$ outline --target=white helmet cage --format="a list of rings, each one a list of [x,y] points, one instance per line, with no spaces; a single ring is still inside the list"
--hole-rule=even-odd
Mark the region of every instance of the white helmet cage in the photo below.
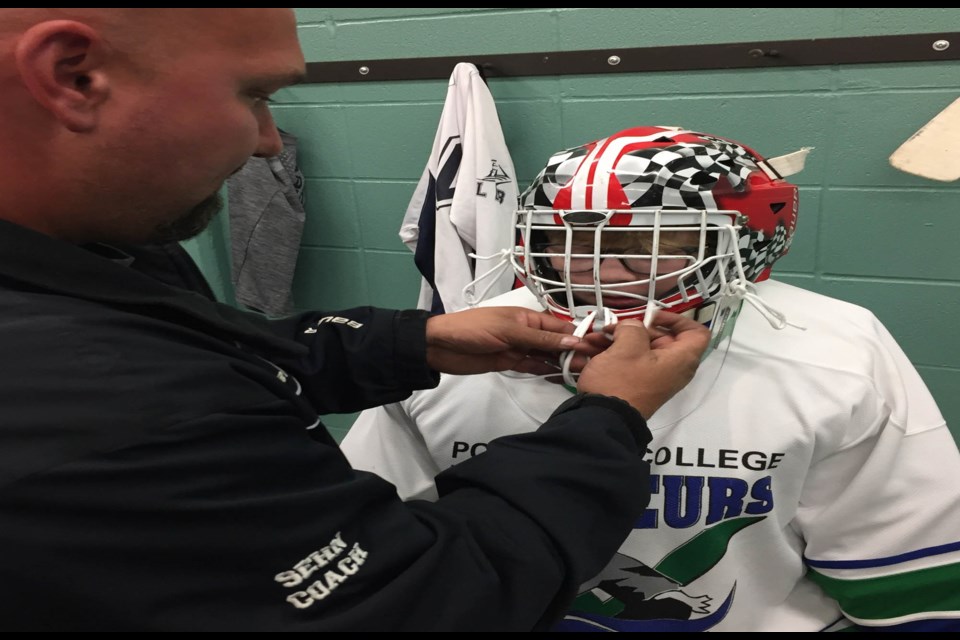
[[[522,196],[513,220],[517,240],[510,260],[518,277],[554,315],[575,321],[608,306],[620,318],[642,318],[653,307],[679,312],[700,308],[723,295],[729,282],[756,282],[769,277],[771,264],[788,250],[795,226],[797,207],[797,188],[780,177],[758,154],[734,141],[672,127],[636,127],[595,142],[556,153]],[[698,239],[696,248],[683,255],[661,253],[666,234],[680,231]],[[606,259],[619,259],[637,278],[628,281],[602,282],[599,267]],[[626,233],[638,240],[638,246],[625,249],[623,238],[612,234]],[[551,247],[545,250],[549,231]]]
[[[554,315],[572,320],[581,320],[592,311],[610,307],[617,317],[642,319],[651,304],[663,309],[680,311],[698,306],[716,295],[739,268],[738,234],[740,229],[737,211],[675,210],[654,209],[650,211],[625,210],[595,210],[559,211],[517,210],[514,217],[514,224],[522,240],[515,248],[512,258],[513,267],[521,280]],[[669,231],[695,232],[698,238],[695,253],[664,256],[659,252],[661,233]],[[636,279],[601,282],[600,267],[606,259],[627,259],[641,268],[632,270]],[[625,233],[634,235],[645,232],[650,245],[647,249],[625,252],[603,249],[608,239]],[[571,265],[588,261],[591,279],[571,277]],[[546,251],[546,231],[554,232],[551,246],[563,245],[561,255],[554,250]],[[629,216],[629,223],[615,226],[608,224],[613,216]],[[662,282],[675,280],[675,284],[664,293]],[[558,229],[564,229],[562,242],[556,239]],[[616,305],[605,304],[605,300],[616,299]],[[558,216],[563,226],[555,224]]]

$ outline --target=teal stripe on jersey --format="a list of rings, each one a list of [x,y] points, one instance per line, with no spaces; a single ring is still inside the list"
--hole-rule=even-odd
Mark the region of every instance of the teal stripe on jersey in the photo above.
[[[960,612],[960,564],[942,566],[878,577],[854,580],[831,578],[810,568],[807,576],[838,602],[845,613],[854,619],[883,621],[920,613]]]

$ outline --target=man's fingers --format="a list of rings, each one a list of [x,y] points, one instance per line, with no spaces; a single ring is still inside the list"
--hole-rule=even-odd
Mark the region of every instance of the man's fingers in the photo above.
[[[642,323],[636,320],[628,319],[617,323],[613,336],[614,344],[609,348],[617,350],[628,349],[634,350],[637,353],[642,353],[649,350],[650,338],[648,333]]]
[[[589,357],[592,357],[601,353],[607,349],[612,345],[612,341],[608,335],[604,333],[588,333],[581,341],[577,348],[575,349],[576,353]]]
[[[702,324],[694,320],[675,314],[665,312],[657,315],[657,323],[670,331],[671,340],[660,339],[654,342],[653,347],[658,349],[675,344],[699,355],[705,351],[710,341],[710,331]],[[662,316],[664,321],[662,326],[660,321]]]
[[[529,311],[528,321],[532,327],[554,332],[568,334],[572,334],[575,329],[574,325],[570,322],[556,317],[547,312],[537,312]]]
[[[710,338],[710,332],[702,323],[687,317],[660,309],[656,316],[656,325],[645,329],[652,348],[659,349],[665,348],[679,341],[687,348],[701,352],[706,349]],[[603,328],[607,333],[614,332],[619,325],[639,323],[638,319],[621,320],[617,325],[611,325]]]
[[[676,336],[686,332],[695,332],[705,328],[702,323],[687,317],[677,314],[660,310],[656,316],[655,322],[657,327],[665,329]]]
[[[570,334],[528,327],[518,327],[510,343],[513,347],[548,352],[553,352],[573,349],[577,349],[581,339]],[[557,319],[557,320],[567,326],[571,324]]]

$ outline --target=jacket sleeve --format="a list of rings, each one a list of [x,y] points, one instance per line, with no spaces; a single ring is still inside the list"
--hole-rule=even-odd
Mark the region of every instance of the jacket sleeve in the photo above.
[[[648,486],[648,467],[640,457],[649,436],[640,416],[614,398],[577,398],[554,415],[538,432],[493,441],[487,453],[443,472],[438,478],[441,497],[437,502],[401,502],[392,485],[369,473],[353,471],[333,443],[311,440],[297,419],[265,406],[230,415],[215,415],[159,429],[133,444],[93,454],[38,472],[0,490],[0,592],[0,616],[6,629],[291,631],[430,630],[538,630],[562,613],[579,584],[601,568],[646,506],[647,498],[636,488]]]
[[[307,346],[309,351],[297,358],[278,358],[277,363],[296,375],[306,396],[320,413],[346,413],[405,399],[413,390],[436,387],[440,376],[426,364],[426,322],[430,314],[420,310],[397,311],[370,307],[360,307],[336,312],[314,312],[271,322],[276,333]]]

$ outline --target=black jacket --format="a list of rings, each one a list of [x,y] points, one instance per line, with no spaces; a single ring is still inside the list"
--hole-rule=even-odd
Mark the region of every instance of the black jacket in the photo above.
[[[645,508],[648,467],[639,457],[650,437],[640,416],[621,402],[601,397],[574,398],[536,433],[500,439],[482,455],[438,475],[439,502],[400,502],[392,485],[371,474],[353,471],[320,422],[317,414],[352,411],[405,398],[412,389],[435,386],[437,377],[425,364],[425,314],[363,308],[267,321],[149,278],[123,262],[0,221],[0,630],[495,630],[541,628],[562,613],[580,582],[598,572]]]

